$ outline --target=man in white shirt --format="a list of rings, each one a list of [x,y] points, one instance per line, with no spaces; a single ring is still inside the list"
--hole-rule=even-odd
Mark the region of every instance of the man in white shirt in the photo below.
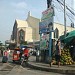
[[[9,61],[10,49],[8,47],[7,53],[8,51],[8,55],[7,58],[8,56],[8,61]]]

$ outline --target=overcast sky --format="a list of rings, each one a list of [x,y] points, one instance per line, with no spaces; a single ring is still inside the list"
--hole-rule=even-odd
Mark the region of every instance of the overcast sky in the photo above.
[[[15,19],[26,20],[28,13],[28,11],[31,11],[32,16],[33,16],[40,19],[42,15],[42,13],[41,15],[42,11],[44,11],[47,7],[46,0],[0,0],[0,41],[2,41],[4,43],[5,40],[9,40],[12,33],[13,27],[15,20]],[[58,21],[60,20],[58,16],[57,15],[56,22],[60,22]],[[63,20],[61,20],[60,23],[63,23]],[[57,14],[59,12],[60,13],[58,9]],[[62,14],[61,15],[62,17]]]

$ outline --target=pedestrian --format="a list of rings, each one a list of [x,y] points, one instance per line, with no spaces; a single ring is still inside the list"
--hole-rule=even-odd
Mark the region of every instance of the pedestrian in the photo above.
[[[10,51],[9,47],[7,50],[8,55],[7,58],[8,56],[8,60],[9,62]]]
[[[56,61],[58,65],[58,68],[60,66],[60,62],[61,56],[61,51],[60,44],[61,46],[60,40],[58,40],[56,46],[56,54],[55,55]]]
[[[3,55],[2,62],[5,63],[8,61],[8,56],[7,58],[8,54],[6,49],[3,53]]]
[[[3,50],[1,50],[1,54],[3,57]]]
[[[6,49],[4,52],[4,56],[6,56],[7,58],[8,54]]]
[[[47,39],[46,43],[46,47],[48,50],[49,45],[49,41]]]

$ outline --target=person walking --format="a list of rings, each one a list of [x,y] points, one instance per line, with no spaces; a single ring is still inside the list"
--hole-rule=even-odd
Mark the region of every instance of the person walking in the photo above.
[[[3,63],[7,63],[8,59],[7,55],[8,56],[7,50],[6,49],[3,53],[2,63],[3,61]]]
[[[10,51],[9,47],[7,50],[8,55],[7,58],[8,56],[8,60],[9,62]]]
[[[60,66],[60,62],[61,56],[61,51],[60,44],[61,46],[60,41],[61,40],[58,40],[56,46],[56,54],[55,54],[57,65],[58,63],[58,68]]]

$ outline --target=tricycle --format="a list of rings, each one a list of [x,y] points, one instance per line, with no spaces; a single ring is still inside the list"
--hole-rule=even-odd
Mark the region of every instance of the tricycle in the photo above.
[[[13,62],[20,62],[20,48],[15,48],[13,54],[13,60],[12,58]]]

